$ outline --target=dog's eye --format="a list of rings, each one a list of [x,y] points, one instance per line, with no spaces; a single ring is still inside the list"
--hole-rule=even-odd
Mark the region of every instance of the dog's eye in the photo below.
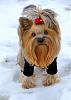
[[[33,32],[32,35],[33,37],[37,35]]]
[[[44,34],[47,35],[48,33],[47,29],[46,31],[45,29]]]

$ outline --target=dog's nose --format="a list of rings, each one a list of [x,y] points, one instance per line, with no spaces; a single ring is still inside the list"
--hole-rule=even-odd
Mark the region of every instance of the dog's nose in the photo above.
[[[44,38],[42,37],[38,37],[37,40],[40,44],[41,43],[44,41]]]

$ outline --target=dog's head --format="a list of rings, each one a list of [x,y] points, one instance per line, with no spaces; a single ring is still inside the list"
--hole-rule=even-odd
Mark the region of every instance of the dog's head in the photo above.
[[[43,12],[38,13],[38,17],[35,16],[35,18],[21,17],[19,18],[20,26],[19,24],[19,29],[18,34],[19,32],[19,37],[22,49],[23,49],[24,56],[30,64],[33,64],[42,68],[46,67],[53,62],[53,61],[58,54],[60,49],[60,32],[58,24],[55,19],[54,16],[56,15],[54,15],[55,13],[51,10],[46,9],[42,11]]]

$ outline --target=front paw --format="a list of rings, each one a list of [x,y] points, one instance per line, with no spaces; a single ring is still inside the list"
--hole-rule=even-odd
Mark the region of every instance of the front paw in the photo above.
[[[53,84],[59,82],[59,79],[57,74],[53,75],[48,74],[44,75],[43,85],[46,86],[52,85]]]
[[[27,89],[32,88],[34,88],[36,86],[35,83],[35,76],[33,75],[29,77],[26,76],[22,74],[20,78],[20,82],[22,83],[22,87]]]

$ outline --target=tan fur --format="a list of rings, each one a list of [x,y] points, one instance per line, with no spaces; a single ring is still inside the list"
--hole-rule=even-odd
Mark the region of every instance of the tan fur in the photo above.
[[[59,78],[57,74],[53,75],[48,74],[44,75],[44,76],[43,80],[44,78],[43,83],[44,86],[48,86],[59,82]]]
[[[28,89],[28,88],[32,88],[36,86],[35,83],[35,75],[33,75],[29,77],[26,76],[22,73],[21,73],[19,79],[22,84],[22,87]]]
[[[39,10],[41,9],[36,9],[35,5],[34,8],[30,8],[32,9],[25,8],[28,10],[23,10],[23,14],[22,17],[19,18],[19,26],[18,30],[19,42],[20,46],[18,58],[18,62],[21,67],[21,69],[24,69],[24,63],[23,59],[25,58],[29,63],[30,64],[35,65],[37,67],[43,68],[47,68],[47,66],[49,66],[58,55],[60,50],[60,29],[58,24],[55,18],[56,14],[51,10],[47,9]],[[35,85],[34,81],[30,80],[34,78],[28,77],[23,75],[22,77],[22,74],[20,79],[22,83],[22,87],[29,88],[34,87]],[[57,79],[55,75],[46,75],[43,82],[43,85],[49,85],[54,83],[57,82]],[[37,25],[34,23],[34,19],[38,17],[42,17],[41,18],[44,22],[44,24],[42,25]],[[37,38],[39,37],[43,37],[45,38],[44,42],[40,45],[38,43],[36,39]],[[45,32],[46,30],[48,33],[48,35],[44,34]],[[46,23],[46,18],[48,18],[48,20]],[[28,16],[24,17],[24,15],[25,14]]]

